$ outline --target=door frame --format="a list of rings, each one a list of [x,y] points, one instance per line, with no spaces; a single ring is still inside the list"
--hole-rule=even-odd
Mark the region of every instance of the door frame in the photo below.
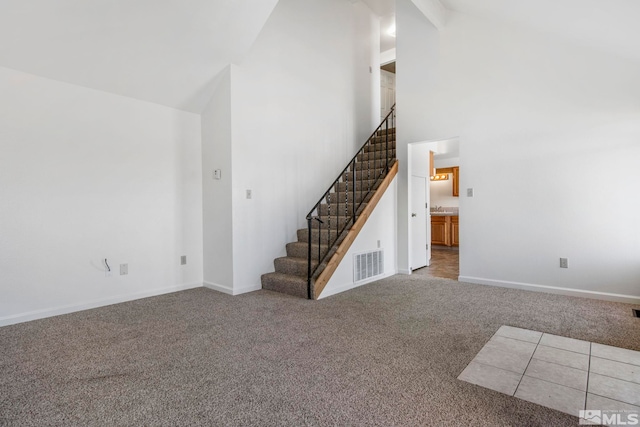
[[[410,223],[412,229],[410,242],[411,246],[409,259],[411,271],[421,268],[429,266],[431,258],[430,229],[430,217],[428,210],[430,205],[429,198],[430,192],[429,181],[429,177],[421,175],[410,175],[410,181],[412,184],[410,189],[411,217]],[[422,230],[413,228],[418,226],[423,220],[425,224],[424,237],[424,243],[426,246],[424,249],[424,258],[420,255],[421,259],[417,260],[416,253],[417,248],[412,247],[418,238],[418,233]],[[416,188],[413,187],[416,180],[420,180],[420,186],[423,186],[422,181],[424,181],[424,199],[421,198],[417,203],[413,192]],[[414,216],[420,221],[417,225]],[[422,253],[422,243],[420,250]]]
[[[430,195],[429,162],[428,151],[432,151],[436,153],[446,152],[451,143],[458,143],[459,139],[457,137],[439,140],[425,141],[418,141],[408,144],[407,157],[408,178],[407,181],[408,208],[410,216],[412,203],[412,176],[426,176],[428,201],[427,210],[431,207]],[[427,215],[427,242],[428,246],[427,261],[427,267],[431,262],[431,220],[430,215]],[[411,218],[409,218],[408,251],[409,256],[407,261],[410,267],[412,263],[411,258],[413,239],[412,241],[413,228]],[[459,240],[463,240],[461,236]]]

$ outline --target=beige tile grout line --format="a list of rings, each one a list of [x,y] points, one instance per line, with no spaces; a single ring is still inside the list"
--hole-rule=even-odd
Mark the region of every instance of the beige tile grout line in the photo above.
[[[541,337],[536,344],[536,349],[540,344],[544,347],[553,348],[553,349],[565,351],[578,354],[585,354],[578,351],[571,350],[564,348],[541,344],[540,343],[542,336],[546,333],[542,332]],[[501,335],[497,335],[497,333],[492,336],[496,336],[521,342],[527,343],[531,343],[533,342],[507,336]],[[574,339],[579,341],[588,342],[591,346],[591,342],[583,340],[572,338],[569,339]],[[570,338],[568,337],[558,336],[564,338]],[[609,360],[616,361],[613,359],[606,359]],[[539,332],[541,331],[533,331],[535,332]],[[619,363],[625,363],[624,361]],[[605,359],[607,358],[602,358]],[[552,363],[554,362],[549,362]]]
[[[541,339],[543,335],[543,333],[542,333],[536,344],[536,347],[532,353],[530,359],[521,376],[517,386],[514,391],[513,395],[511,396],[515,397],[515,396],[523,378],[524,378],[526,372],[528,368],[539,345]]]
[[[586,412],[588,395],[589,385],[589,381],[591,372],[591,368],[592,346],[592,342],[589,342],[589,357],[587,375],[587,380],[585,394],[584,409]]]

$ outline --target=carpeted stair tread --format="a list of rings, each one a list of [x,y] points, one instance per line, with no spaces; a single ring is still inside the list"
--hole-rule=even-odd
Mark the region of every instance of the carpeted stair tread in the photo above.
[[[368,153],[369,152],[375,152],[373,151],[382,152],[387,150],[391,151],[391,150],[396,148],[396,142],[394,141],[389,143],[387,148],[387,144],[371,144],[364,148],[364,152]]]
[[[396,132],[396,128],[394,127],[390,127],[392,128],[380,130],[376,132],[376,135],[381,136],[379,135],[391,134],[389,135],[394,134],[394,136]]]
[[[388,143],[395,142],[395,135],[389,135],[389,137],[387,137],[383,135],[384,136],[377,136],[370,139],[369,142],[375,144],[384,144]]]
[[[307,298],[307,278],[303,277],[285,274],[277,272],[268,273],[261,276],[262,288],[303,298]]]
[[[290,257],[308,259],[308,244],[301,242],[292,242],[286,244],[286,248],[287,256]],[[311,246],[312,259],[317,259],[319,252],[322,254],[326,253],[329,248],[324,244],[317,245],[316,243]]]
[[[356,169],[355,180],[357,181],[375,178],[381,176],[387,170],[383,163],[382,167],[375,168],[371,168],[371,170],[364,170],[361,168]],[[341,175],[341,180],[344,182],[353,182],[354,178],[354,174],[352,168]]]
[[[373,150],[373,151],[361,153],[356,157],[357,161],[364,161],[382,158],[385,158],[386,150]],[[389,148],[389,154],[387,157],[389,161],[395,159],[396,154],[395,149]]]
[[[376,170],[381,170],[385,168],[389,162],[385,159],[377,159],[375,160],[366,161],[360,162],[356,162],[350,166],[348,170],[352,172],[355,168],[356,171],[366,170],[369,169],[373,171]]]
[[[319,230],[317,226],[311,229],[311,242],[317,244],[319,236],[326,243],[330,235],[331,239],[335,239],[336,231],[335,229],[330,230],[326,229],[320,229]],[[298,242],[307,244],[309,237],[309,232],[307,228],[297,230]],[[337,239],[340,243],[344,237],[344,236],[341,236]],[[346,236],[348,229],[342,233]]]
[[[349,227],[352,222],[352,217],[350,216],[338,215],[334,216],[322,215],[317,216],[322,220],[322,223],[317,222],[311,227],[314,229],[328,229],[340,231],[345,227]]]
[[[285,257],[281,257],[274,260],[274,264],[276,272],[302,277],[306,279],[308,272],[308,262],[307,258]],[[312,271],[317,266],[317,262],[312,262]]]
[[[367,191],[368,189],[375,190],[379,184],[383,180],[379,179],[372,179],[368,180],[357,180],[355,184],[356,191]],[[353,187],[353,183],[351,182],[345,183],[347,182],[339,182],[335,184],[333,191],[338,192],[344,192],[348,188],[349,191],[352,191]]]
[[[332,216],[353,216],[353,211],[354,205],[351,203],[347,203],[334,201],[330,205],[326,203],[321,204],[318,208],[318,212],[320,216],[328,216],[330,212]],[[356,215],[360,215],[367,203],[356,203],[355,207],[356,209]]]
[[[365,170],[356,172],[356,176],[355,181],[357,182],[361,181],[366,182],[367,180],[375,182],[376,181],[383,178],[386,173],[385,169],[378,169],[376,170],[367,171]],[[341,182],[349,183],[350,185],[348,187],[350,192],[353,191],[353,185],[354,181],[353,174],[350,170],[345,178],[343,175]]]

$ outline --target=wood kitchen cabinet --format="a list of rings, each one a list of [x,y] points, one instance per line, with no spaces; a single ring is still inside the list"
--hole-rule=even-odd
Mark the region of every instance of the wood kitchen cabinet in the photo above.
[[[461,169],[457,166],[455,167],[438,168],[434,170],[436,174],[452,174],[452,196],[459,197],[459,169]]]
[[[449,239],[448,232],[449,227],[446,221],[448,217],[444,216],[431,216],[431,235],[432,239],[431,244],[434,245],[446,245]]]
[[[451,219],[451,245],[454,246],[459,246],[459,217],[457,216],[452,216]]]
[[[439,215],[431,215],[431,238],[432,236],[431,244],[434,245],[455,246],[459,246],[459,216]]]
[[[459,197],[459,167],[453,167],[452,175],[453,187],[453,192],[452,192],[454,197]]]

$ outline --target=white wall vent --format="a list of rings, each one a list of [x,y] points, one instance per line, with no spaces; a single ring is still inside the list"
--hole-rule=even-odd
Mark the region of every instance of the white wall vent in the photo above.
[[[377,250],[356,254],[354,254],[354,282],[364,281],[363,280],[382,275],[384,272],[384,257],[382,249],[375,249]]]

